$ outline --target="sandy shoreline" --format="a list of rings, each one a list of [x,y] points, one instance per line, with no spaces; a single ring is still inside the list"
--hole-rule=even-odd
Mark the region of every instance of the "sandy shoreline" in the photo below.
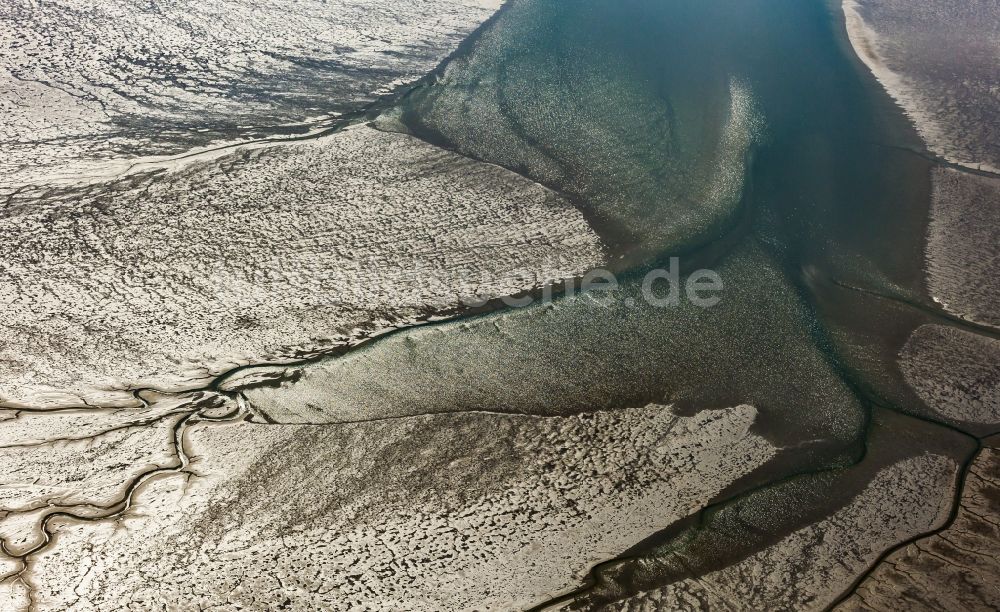
[[[856,54],[911,121],[930,150],[946,162],[976,170],[1000,174],[1000,168],[985,161],[968,159],[956,150],[962,145],[952,142],[952,130],[938,121],[933,110],[927,108],[920,87],[905,75],[891,68],[883,50],[883,44],[878,34],[862,15],[862,8],[857,0],[843,0],[842,5],[848,38]]]

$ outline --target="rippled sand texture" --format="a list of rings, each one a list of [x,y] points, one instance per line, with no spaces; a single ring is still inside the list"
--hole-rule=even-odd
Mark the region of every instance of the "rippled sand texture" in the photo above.
[[[593,562],[642,538],[646,533],[690,513],[718,492],[730,479],[754,469],[775,451],[751,431],[755,409],[743,406],[678,419],[666,406],[650,407],[563,418],[472,414],[428,416],[340,426],[196,425],[187,433],[195,480],[176,477],[153,480],[136,495],[136,507],[122,521],[93,524],[65,522],[58,527],[58,546],[31,559],[35,601],[42,609],[119,610],[160,605],[262,610],[283,604],[290,610],[343,609],[394,610],[510,609],[527,606],[552,592],[572,586]],[[17,587],[8,596],[23,597]]]
[[[959,467],[975,446],[953,432],[896,414],[875,412],[865,458],[847,469],[798,476],[752,492],[729,504],[710,508],[692,522],[645,547],[596,568],[596,585],[563,599],[564,610],[618,610],[653,612],[659,610],[826,610],[852,589],[857,577],[875,564],[886,549],[946,525],[952,505]]]
[[[943,522],[950,508],[950,498],[946,493],[953,479],[956,466],[950,459],[936,455],[924,455],[902,461],[879,471],[863,491],[846,506],[827,518],[792,533],[773,546],[729,567],[694,579],[676,582],[667,588],[640,593],[614,605],[612,609],[631,612],[654,612],[658,610],[727,610],[769,609],[780,602],[781,608],[801,611],[825,609],[842,588],[876,559],[886,547],[913,534],[932,529]],[[858,538],[861,530],[869,537]]]
[[[824,3],[662,2],[655,0],[514,0],[451,61],[404,96],[366,106],[391,87],[428,72],[497,7],[491,1],[239,3],[7,4],[0,12],[18,27],[0,34],[10,54],[0,96],[12,116],[0,231],[0,609],[95,611],[137,609],[510,610],[550,603],[576,609],[822,609],[869,594],[887,599],[888,570],[904,568],[912,590],[923,589],[992,544],[994,459],[977,438],[1000,427],[991,290],[975,257],[993,253],[986,180],[951,185],[946,171],[937,176],[926,252],[919,196],[930,162],[899,145],[880,121],[883,101],[838,45]],[[643,273],[680,252],[686,269],[712,267],[726,284],[719,305],[654,307],[642,296]],[[550,303],[472,313],[462,301],[517,293],[603,265],[619,270],[611,295],[569,293]],[[908,543],[947,559],[940,577],[929,570],[932,556],[894,548]],[[950,310],[935,307],[921,285],[926,254],[932,294]],[[960,96],[948,112],[978,108]]]
[[[87,391],[142,385],[165,387],[205,385],[207,378],[241,363],[308,354],[390,326],[454,309],[470,298],[513,294],[546,280],[572,276],[602,263],[602,246],[579,212],[549,190],[502,169],[463,158],[404,135],[384,133],[361,126],[319,139],[245,149],[169,173],[153,172],[78,188],[29,188],[12,198],[0,223],[1,328],[8,339],[0,351],[0,389],[8,402],[38,399],[45,389]]]
[[[933,172],[933,197],[927,243],[927,261],[929,290],[934,299],[950,311],[968,320],[1000,328],[1000,278],[996,273],[1000,259],[1000,178],[978,176],[946,168],[936,168]]]
[[[398,84],[415,80],[433,68],[500,5],[499,0],[432,0],[428,2],[377,2],[370,0],[275,0],[262,3],[245,0],[154,0],[150,2],[71,0],[44,2],[9,0],[0,4],[0,114],[0,187],[15,185],[28,180],[82,172],[107,173],[108,167],[97,160],[178,153],[216,141],[265,136],[290,123],[306,129],[310,123],[361,106]]]
[[[849,37],[858,55],[911,118],[930,150],[953,165],[939,164],[932,169],[932,198],[926,249],[928,291],[934,300],[953,314],[976,323],[1000,328],[1000,287],[995,272],[1000,234],[996,221],[1000,199],[1000,75],[1000,6],[989,0],[911,2],[892,0],[845,0],[844,6]]]
[[[910,336],[900,355],[900,367],[907,382],[930,408],[945,420],[963,423],[972,430],[986,433],[995,432],[1000,423],[1000,340],[955,327],[929,324],[920,327]]]
[[[927,293],[944,315],[919,319],[898,352],[898,367],[906,384],[927,408],[926,415],[980,436],[995,433],[1000,425],[1000,388],[998,382],[1000,291],[996,270],[999,257],[1000,179],[995,175],[1000,164],[1000,72],[1000,10],[994,2],[963,0],[959,2],[897,2],[893,0],[850,0],[844,3],[848,32],[858,54],[913,121],[931,151],[947,161],[933,164],[925,256]],[[996,604],[995,587],[981,588],[997,580],[995,568],[958,557],[942,543],[964,538],[970,528],[959,521],[953,529],[914,545],[883,563],[847,605],[851,610],[896,605],[901,601],[916,609],[990,608]],[[970,473],[968,496],[979,497],[975,476],[985,460],[981,456]],[[985,524],[995,520],[995,507],[984,503]],[[972,557],[985,542],[970,542]],[[961,586],[956,586],[957,573],[962,573]]]
[[[1000,569],[997,551],[1000,546],[1000,526],[995,519],[1000,515],[1000,452],[995,448],[986,448],[977,457],[969,470],[962,499],[953,523],[940,533],[916,541],[894,553],[860,585],[856,593],[837,609],[847,611],[863,611],[897,609],[956,612],[1000,608],[1000,588],[995,581]]]
[[[848,33],[858,55],[911,118],[930,150],[944,160],[929,167],[931,188],[924,254],[926,287],[933,318],[918,321],[904,345],[899,350],[899,367],[907,383],[936,417],[986,435],[1000,426],[996,395],[995,367],[1000,319],[1000,286],[996,273],[1000,227],[997,222],[1000,203],[1000,178],[995,174],[1000,163],[1000,71],[1000,8],[993,2],[976,0],[916,2],[888,0],[848,0],[844,4]],[[941,318],[932,313],[943,310]]]
[[[528,176],[575,196],[610,241],[646,253],[698,245],[727,225],[738,210],[749,148],[759,135],[759,120],[750,90],[733,75],[686,72],[683,61],[648,62],[649,57],[665,53],[663,41],[684,40],[671,31],[679,26],[648,5],[632,2],[618,4],[587,0],[568,12],[551,3],[514,0],[499,17],[496,25],[478,39],[470,53],[449,64],[435,86],[423,88],[408,97],[399,116],[410,130],[473,156],[526,172]],[[670,50],[672,58],[698,51],[682,47]],[[622,27],[632,30],[627,38],[620,35]],[[391,120],[381,124],[392,129]]]
[[[917,2],[906,0],[844,0],[848,31],[855,49],[883,85],[911,117],[932,151],[952,162],[973,168],[1000,172],[1000,63],[1000,8],[994,0],[929,0]]]
[[[817,465],[852,454],[865,418],[860,405],[808,336],[808,313],[762,250],[749,245],[738,250],[716,268],[726,286],[725,298],[712,309],[687,303],[671,308],[655,308],[643,300],[638,279],[628,279],[611,295],[583,294],[532,307],[401,333],[342,357],[307,366],[285,385],[246,390],[247,397],[261,419],[297,423],[332,423],[383,416],[403,416],[430,412],[487,411],[559,415],[657,403],[673,403],[689,411],[750,403],[762,414],[757,431],[796,457],[796,466]]]

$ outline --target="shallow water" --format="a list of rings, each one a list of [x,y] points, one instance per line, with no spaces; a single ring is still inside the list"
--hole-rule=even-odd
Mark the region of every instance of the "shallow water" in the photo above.
[[[556,2],[515,0],[463,55],[407,98],[399,112],[379,122],[385,129],[403,129],[476,158],[506,166],[571,195],[634,278],[676,253],[692,267],[714,264],[743,273],[723,297],[732,302],[713,313],[712,334],[700,335],[682,311],[635,317],[634,310],[616,318],[602,305],[572,297],[552,307],[565,321],[517,330],[550,348],[503,346],[503,356],[528,379],[548,380],[532,393],[569,400],[551,367],[580,347],[599,346],[613,358],[579,357],[581,380],[594,381],[593,408],[675,399],[691,406],[763,402],[760,429],[785,445],[809,429],[803,423],[825,417],[840,452],[786,454],[731,489],[837,464],[852,457],[847,439],[864,444],[866,419],[850,407],[883,405],[922,416],[931,412],[902,380],[895,359],[913,329],[938,315],[924,285],[923,253],[931,167],[916,133],[848,47],[839,5],[792,0],[692,2],[608,1]],[[543,318],[542,311],[488,316],[487,321],[414,338],[410,350],[436,356],[433,369],[437,387],[477,385],[445,365],[469,357],[468,330]],[[754,333],[768,316],[781,321],[787,334],[806,339],[807,349],[787,355],[802,371],[787,369],[767,345],[774,332]],[[855,496],[867,480],[846,474],[816,481],[818,507]],[[408,401],[433,390],[413,374],[427,358],[384,369],[393,384],[406,381]],[[773,368],[784,374],[794,392],[764,399],[753,390],[778,388],[760,372]],[[327,373],[327,389],[351,379],[348,362]],[[668,369],[650,365],[648,344],[670,353]],[[893,423],[919,440],[935,435],[903,419]],[[958,438],[944,445],[958,463],[968,450]],[[689,332],[663,342],[663,331],[673,325]],[[772,536],[794,528],[775,515]],[[843,399],[811,404],[803,398],[834,397],[844,388]],[[608,379],[622,384],[620,389],[603,390]],[[379,370],[378,358],[358,356]],[[787,500],[760,510],[770,515]],[[740,355],[759,356],[751,367]],[[540,350],[556,357],[535,361]],[[919,452],[920,441],[902,454]],[[868,459],[869,472],[882,460]]]
[[[614,3],[594,0],[573,3],[515,0],[461,57],[446,66],[435,82],[416,89],[383,127],[398,128],[397,120],[418,135],[480,159],[510,167],[572,196],[619,258],[612,265],[642,269],[671,254],[681,254],[692,269],[721,256],[748,235],[768,246],[806,303],[818,311],[817,329],[881,328],[882,338],[856,351],[866,340],[852,337],[823,340],[833,359],[842,358],[864,386],[888,385],[893,396],[912,404],[893,364],[894,354],[918,322],[884,316],[880,308],[857,307],[870,299],[839,288],[858,287],[934,308],[924,285],[923,254],[929,192],[929,161],[910,151],[921,147],[917,134],[849,48],[838,4],[789,0],[693,2],[632,0]]]
[[[693,266],[713,262],[742,242],[763,244],[788,280],[751,273],[739,282],[764,284],[761,293],[777,300],[797,299],[812,316],[786,322],[808,338],[842,378],[877,395],[887,394],[913,404],[895,370],[893,349],[916,323],[904,317],[885,323],[885,310],[868,296],[841,287],[857,287],[929,304],[923,285],[922,254],[928,192],[928,161],[901,149],[917,142],[914,132],[846,48],[839,6],[793,0],[689,2],[587,0],[575,3],[515,0],[461,57],[446,67],[437,80],[410,95],[395,118],[415,133],[478,158],[508,166],[573,195],[590,214],[591,222],[637,275],[676,252]],[[615,349],[639,371],[646,371],[636,340],[622,334]],[[580,343],[601,315],[596,308],[578,310]],[[689,402],[718,395],[717,386],[704,384],[690,392]],[[870,335],[875,319],[882,324],[870,346],[858,347],[857,328]],[[646,325],[668,325],[684,316],[664,311]],[[723,362],[737,351],[725,340],[714,347]],[[664,399],[621,394],[621,403]],[[679,346],[693,361],[704,349]],[[735,391],[727,400],[750,401]],[[737,389],[740,380],[719,376]],[[735,290],[726,298],[747,301]],[[747,321],[735,319],[728,324],[735,329]],[[596,370],[592,377],[616,375]]]
[[[971,438],[896,411],[936,418],[922,398],[941,396],[935,383],[915,394],[896,362],[912,331],[930,322],[949,324],[924,289],[923,257],[930,173],[916,134],[846,45],[840,8],[820,0],[512,0],[501,14],[374,124],[381,129],[406,131],[470,157],[507,167],[557,190],[559,197],[508,173],[493,180],[508,197],[514,184],[541,194],[538,211],[573,213],[554,230],[524,239],[533,246],[549,235],[586,266],[608,254],[621,286],[609,295],[563,295],[554,301],[386,334],[380,340],[256,372],[251,364],[203,391],[235,403],[231,433],[207,444],[204,465],[222,475],[194,498],[220,501],[191,511],[190,525],[215,529],[222,514],[251,534],[269,521],[287,532],[286,504],[334,520],[316,537],[324,542],[355,519],[320,493],[344,487],[335,463],[357,481],[350,495],[382,522],[387,500],[422,515],[427,500],[447,499],[440,514],[391,529],[391,545],[322,548],[307,538],[286,550],[295,562],[273,575],[301,576],[302,555],[317,568],[353,549],[366,559],[467,517],[468,500],[477,500],[483,543],[458,545],[462,554],[499,554],[504,571],[483,572],[532,604],[577,579],[593,560],[623,555],[610,592],[584,593],[580,607],[724,569],[735,571],[734,589],[756,584],[762,561],[741,576],[740,561],[781,557],[786,578],[817,558],[838,566],[835,578],[809,565],[823,588],[768,592],[766,603],[831,600],[887,548],[938,522],[956,471],[970,457]],[[431,204],[434,214],[401,207],[389,216],[405,230],[486,258],[483,241],[508,254],[529,249],[502,230],[517,203],[455,192],[455,180],[433,189],[441,204],[418,188],[426,178],[500,170],[437,152],[422,165],[395,158],[408,138],[381,133],[387,155],[374,155],[370,139],[326,151],[355,152],[339,167],[326,157],[276,173],[309,186],[326,172],[357,177],[357,167],[414,170],[400,181],[400,200]],[[682,260],[682,279],[699,266],[717,270],[726,286],[718,306],[653,307],[640,294],[644,274],[676,254]],[[339,175],[320,182],[308,198],[261,172],[262,195],[245,198],[254,215],[281,201],[271,187],[300,205],[295,222],[325,210],[368,223],[376,197],[336,201]],[[408,241],[376,223],[333,241],[351,259],[364,251],[350,237],[385,244],[387,266],[349,279],[370,289],[389,282]],[[557,505],[573,506],[580,487],[590,487],[594,503],[579,512],[597,532],[616,522],[628,528],[600,546],[567,520],[565,546],[541,549],[532,533],[552,534]],[[473,608],[478,597],[501,598],[476,573],[462,576],[480,589],[416,587]],[[525,515],[525,536],[496,535],[504,544],[545,562],[547,573],[496,546],[494,525],[507,525],[512,514]],[[495,208],[498,230],[484,223],[484,212],[435,222],[437,210],[454,214],[469,199]],[[217,593],[216,574],[178,575],[177,593]],[[260,567],[250,555],[207,564],[228,580]],[[432,582],[460,574],[444,552],[437,567],[414,562],[409,569]],[[368,578],[383,602],[404,579],[374,572],[359,583],[370,600]],[[257,159],[273,171],[286,162],[281,149],[226,162],[245,170]],[[289,278],[306,269],[352,269],[307,251]],[[642,512],[618,495],[638,482],[664,488],[643,490]],[[729,437],[702,428],[677,450],[678,422],[694,430],[716,421]],[[39,577],[61,581],[59,552],[39,549],[50,566]],[[136,581],[130,543],[120,544],[123,574]],[[479,230],[492,238],[442,236],[441,227]],[[334,294],[351,290],[308,277],[300,284]],[[185,431],[177,424],[172,441],[178,456],[186,466]],[[169,217],[178,188],[167,181],[160,207]],[[505,506],[496,502],[513,484],[529,493]],[[818,543],[776,548],[805,529]],[[178,518],[167,511],[143,528],[156,531]],[[159,545],[182,557],[190,550],[186,539]],[[329,581],[354,586],[355,575],[336,568]],[[220,313],[242,333],[258,322]],[[911,352],[945,360],[949,354],[916,344]],[[638,463],[657,477],[637,481],[630,470]],[[242,254],[262,238],[236,236]],[[396,181],[368,181],[384,196]],[[526,588],[510,576],[528,574],[538,583]],[[82,529],[73,551],[91,550]],[[289,310],[269,297],[260,309]],[[221,199],[224,219],[235,219],[232,205]],[[423,278],[406,278],[397,284],[420,287]],[[362,536],[381,527],[353,526]],[[115,200],[149,204],[145,196]],[[212,178],[209,192],[228,183]],[[273,243],[288,245],[287,229]],[[150,558],[168,559],[154,546]],[[510,432],[525,431],[515,446]]]
[[[839,15],[821,2],[772,1],[656,2],[646,0],[558,2],[516,0],[478,40],[469,54],[448,65],[437,83],[417,90],[405,102],[400,118],[414,132],[479,158],[511,167],[577,196],[598,227],[624,253],[686,252],[719,238],[738,218],[745,175],[749,175],[762,232],[787,248],[801,266],[816,265],[882,283],[897,283],[914,290],[920,233],[912,230],[923,222],[921,180],[907,193],[898,186],[900,175],[919,175],[923,165],[886,147],[911,143],[916,138],[843,48]]]

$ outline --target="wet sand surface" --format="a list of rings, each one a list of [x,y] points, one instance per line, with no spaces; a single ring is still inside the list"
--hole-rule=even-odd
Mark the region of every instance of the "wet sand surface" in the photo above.
[[[996,572],[969,559],[994,545],[996,465],[990,435],[999,431],[995,284],[989,264],[996,242],[988,129],[980,142],[935,139],[914,109],[946,90],[917,75],[912,108],[873,61],[874,56],[898,73],[926,58],[911,45],[939,13],[879,21],[906,8],[884,0],[850,4],[773,0],[766,3],[513,0],[468,37],[497,7],[470,1],[384,7],[346,1],[334,17],[318,6],[269,7],[234,25],[195,10],[187,31],[158,39],[169,52],[128,49],[81,64],[71,44],[38,66],[73,86],[59,95],[11,60],[3,101],[17,107],[11,143],[33,130],[74,129],[49,143],[9,147],[3,253],[3,409],[0,413],[0,608],[35,610],[198,609],[791,609],[927,607],[990,609]],[[726,286],[718,306],[654,308],[641,298],[642,276],[675,255],[683,260],[682,280],[702,265],[717,270]],[[604,295],[574,292],[523,308],[464,309],[465,299],[531,293],[547,280],[569,281],[600,265],[617,271],[620,287]],[[26,55],[59,21],[13,4],[3,18],[33,21],[8,47]],[[116,15],[66,2],[43,9],[77,15],[79,36]],[[958,107],[960,124],[997,110],[971,88]],[[163,34],[171,10],[122,16]],[[150,85],[158,70],[174,72],[182,55],[192,82]],[[232,33],[275,21],[253,45]],[[409,89],[383,94],[430,71],[465,39],[455,55]],[[981,158],[976,172],[950,158],[955,150]],[[44,104],[60,109],[51,127],[32,113]],[[245,55],[246,46],[274,46],[266,60]],[[346,43],[333,48],[308,34],[321,31]],[[251,129],[235,110],[266,121]],[[49,97],[29,104],[25,87]]]

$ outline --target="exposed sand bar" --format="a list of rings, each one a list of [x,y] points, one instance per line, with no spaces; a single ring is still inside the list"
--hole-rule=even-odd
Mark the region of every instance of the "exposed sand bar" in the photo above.
[[[37,610],[89,609],[122,610],[153,605],[267,609],[287,599],[288,610],[433,610],[524,609],[574,585],[593,563],[614,554],[704,505],[728,484],[767,461],[777,450],[752,431],[758,411],[746,404],[680,418],[668,406],[655,405],[570,417],[468,414],[434,415],[334,426],[233,424],[194,426],[187,436],[198,477],[171,476],[153,481],[136,496],[135,506],[120,522],[59,521],[56,544],[33,558],[29,577]],[[23,586],[9,582],[7,595],[19,608],[27,597]]]
[[[446,0],[382,2],[371,0],[277,0],[263,4],[246,0],[179,1],[166,3],[138,3],[123,1],[58,0],[43,3],[13,0],[0,4],[0,114],[0,187],[7,188],[49,177],[106,174],[105,163],[116,167],[138,157],[173,155],[214,144],[252,140],[273,135],[304,133],[427,74],[500,7],[498,0]]]
[[[1000,86],[1000,74],[996,69],[1000,62],[1000,8],[991,0],[978,0],[913,2],[906,0],[843,0],[848,36],[857,54],[913,122],[930,149],[950,163],[1000,174],[1000,100],[997,93]]]
[[[604,262],[603,247],[580,213],[557,194],[514,173],[447,152],[409,136],[359,126],[325,137],[306,141],[240,149],[168,172],[142,172],[119,180],[76,187],[26,189],[11,199],[0,222],[0,330],[9,339],[0,350],[0,399],[10,402],[80,403],[72,392],[103,404],[111,393],[129,399],[128,387],[191,388],[239,364],[306,355],[462,305],[467,298],[501,296],[527,290],[546,280],[572,277]]]

